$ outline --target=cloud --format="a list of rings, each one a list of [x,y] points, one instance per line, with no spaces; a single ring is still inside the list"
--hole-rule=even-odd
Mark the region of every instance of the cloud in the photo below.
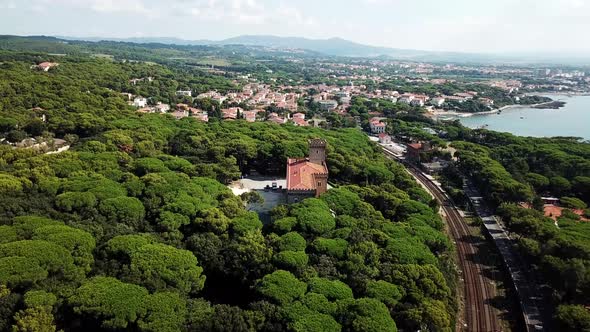
[[[151,9],[145,4],[144,0],[32,0],[25,2],[21,2],[17,5],[24,9],[36,11],[45,11],[59,8],[66,8],[91,11],[93,12],[106,14],[119,13],[125,13],[143,15],[151,18],[159,15],[156,7]],[[10,1],[0,0],[4,3],[12,3],[15,1]]]
[[[273,16],[277,22],[282,22],[287,24],[306,25],[315,25],[315,18],[306,16],[297,8],[289,6],[281,5],[275,11]]]
[[[363,2],[364,2],[371,5],[391,5],[400,1],[398,0],[363,0]]]
[[[16,3],[14,0],[0,0],[0,9],[15,9],[17,8]]]
[[[264,4],[255,0],[172,0],[171,5],[172,11],[171,15],[187,15],[200,20],[216,22],[223,24],[266,25],[265,24],[307,25],[313,25],[315,20],[311,17],[305,15],[298,8],[280,3],[278,4],[266,2]]]
[[[590,0],[447,0],[443,2],[436,0],[244,0],[0,0],[0,29],[5,33],[75,35],[83,36],[94,35],[124,37],[133,35],[181,37],[187,39],[221,39],[243,34],[268,34],[317,38],[340,37],[364,43],[401,48],[473,51],[498,51],[550,49],[575,49],[590,53],[590,38],[582,32],[590,31]]]
[[[94,0],[90,2],[90,8],[95,11],[105,13],[115,13],[122,12],[140,14],[153,14],[153,11],[147,9],[144,3],[140,0]]]

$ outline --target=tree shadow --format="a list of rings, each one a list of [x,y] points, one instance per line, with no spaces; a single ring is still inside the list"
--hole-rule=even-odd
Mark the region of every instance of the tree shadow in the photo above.
[[[510,329],[516,331],[525,330],[524,320],[522,314],[517,294],[508,271],[501,254],[488,233],[485,237],[472,235],[462,237],[461,240],[472,245],[475,251],[474,253],[467,255],[466,259],[475,264],[480,265],[480,275],[484,278],[484,282],[488,282],[494,284],[496,291],[501,290],[503,294],[496,293],[495,297],[490,299],[486,299],[485,303],[496,309],[501,320],[506,322],[510,325]],[[485,235],[485,229],[482,229]]]

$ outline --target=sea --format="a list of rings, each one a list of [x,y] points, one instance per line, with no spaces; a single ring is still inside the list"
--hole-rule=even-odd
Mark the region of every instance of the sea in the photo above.
[[[559,109],[546,109],[524,108],[518,107],[505,109],[499,114],[493,114],[475,115],[467,117],[458,117],[463,125],[470,128],[480,128],[484,127],[487,129],[502,132],[508,132],[520,136],[546,137],[565,136],[580,137],[586,140],[590,141],[590,96],[580,95],[544,95],[553,99],[566,102],[565,106]]]

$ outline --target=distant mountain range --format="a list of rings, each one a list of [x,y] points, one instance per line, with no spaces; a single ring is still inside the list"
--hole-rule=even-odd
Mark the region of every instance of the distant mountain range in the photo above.
[[[466,57],[474,59],[479,58],[484,59],[486,55],[480,55],[451,52],[441,52],[414,50],[380,47],[366,45],[346,40],[341,38],[319,39],[311,39],[299,37],[282,37],[266,35],[244,35],[217,41],[211,40],[186,40],[177,38],[161,37],[106,38],[100,37],[72,37],[58,36],[57,38],[69,40],[100,41],[110,41],[140,43],[155,43],[186,46],[195,45],[239,45],[256,46],[285,49],[301,49],[332,56],[357,57],[373,57],[386,56],[399,59],[426,60],[433,61],[445,59],[445,61],[464,60]]]
[[[535,53],[504,55],[466,53],[456,52],[430,51],[404,49],[370,46],[339,38],[321,39],[311,39],[299,37],[282,37],[266,35],[245,35],[217,41],[211,40],[186,40],[177,38],[165,37],[106,38],[102,37],[68,37],[60,36],[56,38],[68,40],[96,41],[110,41],[140,43],[153,43],[186,46],[199,45],[241,45],[288,49],[301,49],[332,56],[357,57],[389,57],[394,59],[420,61],[437,62],[484,63],[527,64],[579,64],[588,65],[588,57],[572,56],[561,54],[548,54],[544,55]]]

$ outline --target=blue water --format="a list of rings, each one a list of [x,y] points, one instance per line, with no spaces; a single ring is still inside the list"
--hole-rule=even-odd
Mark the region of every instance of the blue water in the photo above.
[[[461,123],[470,128],[476,128],[487,125],[486,129],[503,132],[507,132],[521,136],[547,137],[558,136],[568,136],[581,137],[586,140],[590,140],[590,96],[578,96],[546,95],[555,100],[560,100],[567,103],[563,108],[556,110],[548,109],[520,108],[506,109],[501,114],[479,115],[460,118]]]

